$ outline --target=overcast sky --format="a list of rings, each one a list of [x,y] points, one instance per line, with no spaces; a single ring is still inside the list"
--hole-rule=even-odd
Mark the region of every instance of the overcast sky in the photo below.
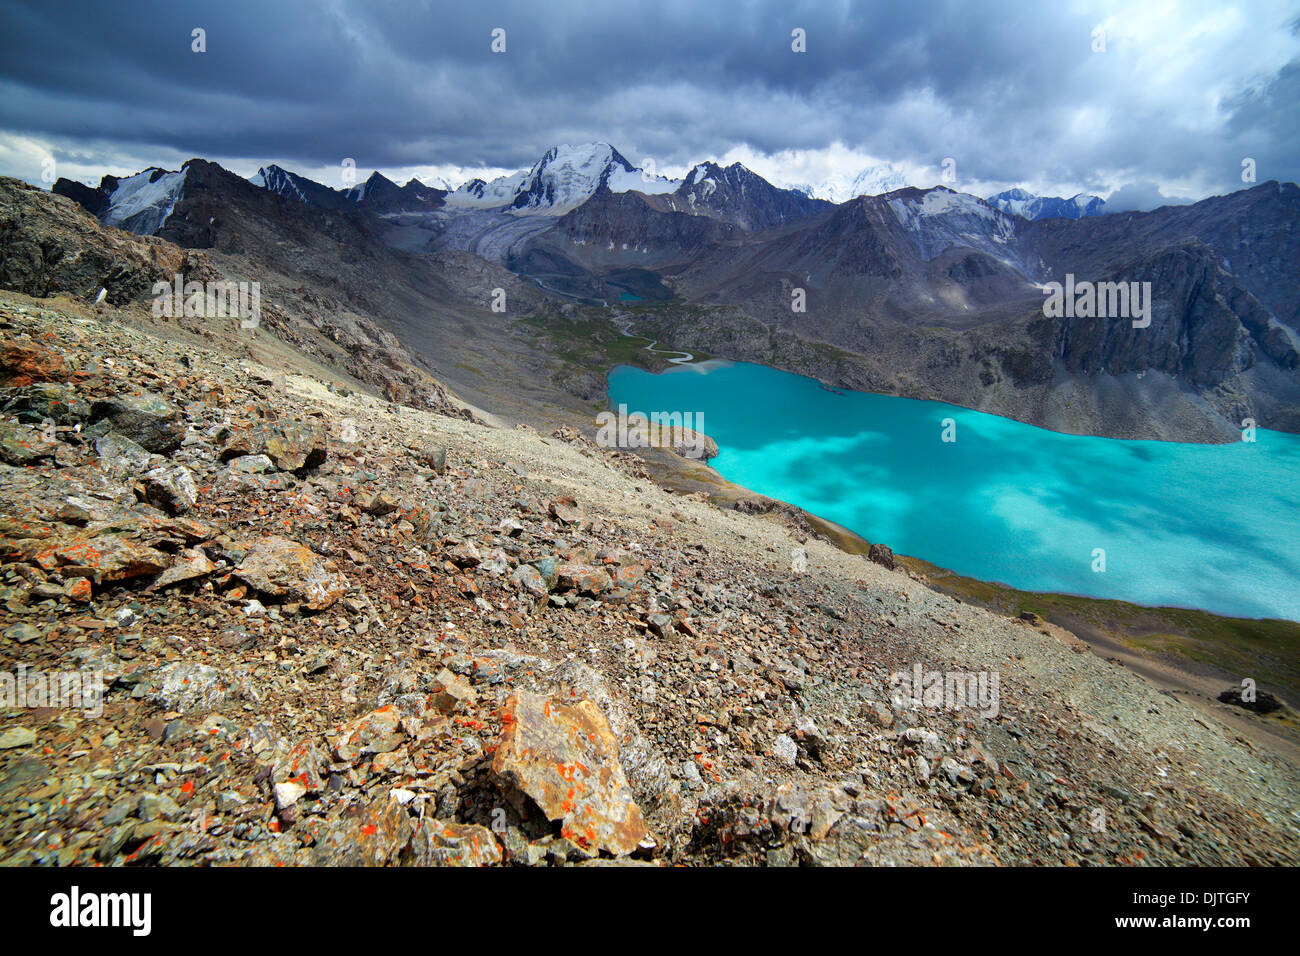
[[[849,181],[865,167],[886,163],[918,186],[938,182],[944,159],[955,160],[956,187],[982,195],[1013,184],[1048,194],[1121,191],[1112,204],[1144,209],[1166,198],[1193,199],[1242,187],[1242,159],[1255,160],[1258,179],[1300,180],[1300,0],[1088,2],[851,2],[782,0],[423,2],[332,0],[318,3],[5,0],[0,9],[0,172],[40,183],[51,156],[58,175],[88,181],[202,155],[247,176],[272,161],[337,187],[342,160],[353,159],[362,176],[377,168],[394,179],[444,177],[457,184],[473,172],[501,173],[529,166],[554,143],[610,142],[636,165],[647,158],[671,176],[702,160],[741,161],[780,185]],[[491,50],[495,28],[505,29],[505,53]],[[195,28],[205,30],[206,53],[192,51]],[[806,53],[791,50],[796,28],[806,32]]]

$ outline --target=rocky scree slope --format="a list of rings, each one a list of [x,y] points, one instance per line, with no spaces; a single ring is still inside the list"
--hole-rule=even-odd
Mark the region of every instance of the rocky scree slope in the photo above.
[[[1056,631],[978,611],[938,595],[904,573],[793,535],[786,525],[658,490],[625,461],[575,436],[495,427],[326,388],[321,381],[125,327],[113,313],[0,292],[0,670],[99,670],[108,687],[101,714],[65,708],[0,710],[0,856],[6,863],[552,865],[667,864],[1295,863],[1296,772]],[[888,676],[916,665],[1000,674],[998,713],[909,707],[892,699]],[[806,548],[807,572],[791,572],[791,550]]]

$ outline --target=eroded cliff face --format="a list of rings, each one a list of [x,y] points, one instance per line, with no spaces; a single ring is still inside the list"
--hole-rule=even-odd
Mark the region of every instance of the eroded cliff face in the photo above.
[[[1167,248],[1116,268],[1102,280],[1142,286],[1148,316],[1135,317],[1130,314],[1056,318],[1055,352],[1069,371],[1087,374],[1162,371],[1203,389],[1218,386],[1261,361],[1271,361],[1286,370],[1296,369],[1300,357],[1291,336],[1225,268],[1209,247],[1197,242]]]

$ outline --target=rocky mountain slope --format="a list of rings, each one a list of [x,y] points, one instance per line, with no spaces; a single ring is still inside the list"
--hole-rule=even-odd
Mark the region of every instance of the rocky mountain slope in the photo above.
[[[0,292],[0,554],[0,671],[99,672],[108,686],[101,708],[0,709],[0,857],[5,863],[550,865],[667,864],[1295,864],[1297,768],[1247,745],[1212,715],[1167,696],[1043,622],[1003,618],[936,594],[874,549],[875,561],[836,550],[776,512],[727,511],[656,488],[636,460],[600,449],[573,432],[494,427],[332,387],[299,364],[262,365],[180,323],[155,320],[145,308]],[[896,677],[914,670],[982,675],[996,693],[961,709],[901,693]]]

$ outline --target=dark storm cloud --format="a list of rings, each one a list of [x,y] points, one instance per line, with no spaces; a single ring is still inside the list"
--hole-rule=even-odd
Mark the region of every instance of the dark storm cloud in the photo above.
[[[850,2],[458,3],[383,2],[263,3],[10,3],[0,13],[0,127],[12,133],[173,149],[181,154],[261,160],[271,156],[323,167],[352,156],[364,168],[438,164],[526,166],[554,142],[610,141],[635,161],[653,155],[661,166],[694,162],[743,146],[765,153],[825,148],[834,142],[896,162],[936,166],[950,155],[966,177],[992,181],[1046,180],[1109,187],[1131,182],[1199,181],[1205,188],[1231,188],[1242,157],[1255,157],[1263,178],[1300,179],[1300,138],[1294,114],[1298,67],[1278,38],[1294,38],[1295,6],[1249,4],[1239,17],[1196,3],[1157,23],[1140,3],[1131,7],[985,2],[855,4]],[[1223,99],[1217,117],[1186,108],[1212,88]],[[1278,64],[1260,75],[1261,46],[1242,44],[1241,37],[1264,38]],[[1105,21],[1111,38],[1104,54],[1092,50],[1092,29]],[[791,52],[792,29],[807,30],[807,54]],[[491,30],[506,29],[507,53],[491,53]],[[206,30],[207,53],[191,53],[191,29]]]

